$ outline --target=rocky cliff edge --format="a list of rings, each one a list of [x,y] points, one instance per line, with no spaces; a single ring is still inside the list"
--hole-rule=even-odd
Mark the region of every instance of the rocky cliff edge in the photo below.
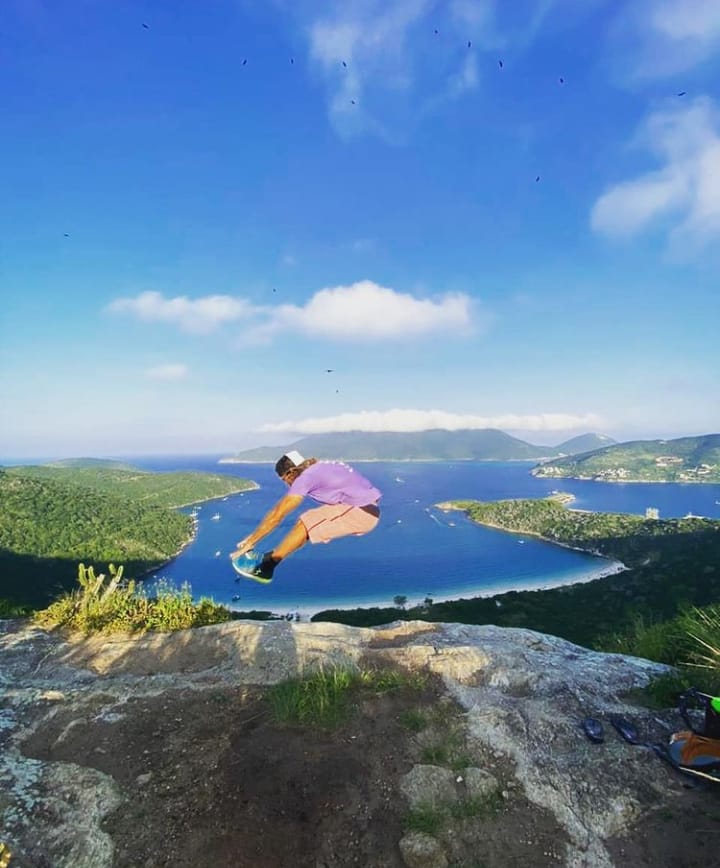
[[[633,704],[627,697],[665,667],[644,660],[593,652],[557,638],[522,629],[406,621],[368,630],[329,623],[236,622],[174,633],[123,637],[73,638],[19,621],[0,621],[0,811],[3,841],[13,852],[11,868],[117,868],[133,866],[361,866],[368,868],[514,865],[623,866],[686,864],[688,840],[677,836],[677,817],[687,831],[707,824],[707,794],[691,786],[645,747],[626,744],[606,725],[605,744],[590,744],[578,725],[583,716],[629,715],[645,738],[666,740],[669,729],[681,728],[673,713],[659,714]],[[431,686],[421,691],[363,697],[354,716],[334,732],[280,726],[269,716],[265,696],[268,686],[321,667],[392,667],[429,673]]]

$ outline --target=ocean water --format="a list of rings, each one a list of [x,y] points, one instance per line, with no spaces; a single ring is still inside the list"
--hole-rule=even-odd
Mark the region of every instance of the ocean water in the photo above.
[[[261,489],[200,504],[196,539],[173,561],[156,574],[177,583],[189,582],[194,597],[208,596],[237,610],[264,609],[283,614],[298,612],[306,616],[322,609],[377,605],[390,606],[395,595],[402,594],[413,604],[429,596],[437,601],[517,589],[528,589],[588,580],[613,567],[605,560],[544,542],[475,525],[458,512],[442,512],[433,505],[450,499],[542,498],[556,489],[576,495],[574,507],[598,511],[643,514],[647,506],[658,507],[661,517],[679,517],[691,513],[720,519],[720,485],[614,484],[569,480],[541,480],[530,475],[531,462],[460,462],[452,463],[380,462],[356,463],[356,467],[383,491],[381,520],[377,529],[365,537],[341,539],[326,545],[306,545],[278,568],[273,583],[265,586],[236,577],[227,556],[286,490],[269,464],[218,464],[216,457],[180,457],[132,459],[134,465],[157,471],[198,469],[256,480]],[[295,521],[299,511],[258,547],[269,549]]]

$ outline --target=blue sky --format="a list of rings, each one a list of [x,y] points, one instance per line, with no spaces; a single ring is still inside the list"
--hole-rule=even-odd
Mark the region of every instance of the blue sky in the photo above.
[[[286,442],[316,431],[499,427],[533,442],[550,444],[591,429],[625,440],[720,431],[720,5],[716,0],[516,0],[312,0],[176,0],[172,3],[98,0],[4,0],[0,156],[0,407],[0,456],[215,452]]]

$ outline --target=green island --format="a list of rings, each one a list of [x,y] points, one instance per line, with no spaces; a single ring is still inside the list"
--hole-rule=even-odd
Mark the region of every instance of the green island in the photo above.
[[[711,434],[706,436],[681,438],[671,440],[633,441],[612,445],[577,455],[573,455],[544,462],[532,469],[531,474],[541,478],[572,478],[611,482],[667,482],[690,483],[720,483],[720,434]]]
[[[249,480],[226,475],[188,472],[154,473],[116,466],[109,461],[77,466],[25,466],[0,469],[0,573],[2,580],[0,595],[7,605],[35,607],[46,605],[54,596],[75,585],[79,562],[91,563],[103,571],[112,563],[124,565],[126,574],[137,577],[159,567],[177,555],[194,537],[193,518],[176,510],[180,507],[256,488],[257,484]]]
[[[535,535],[547,541],[572,547],[622,562],[628,569],[593,581],[536,591],[512,591],[492,596],[435,603],[427,599],[423,605],[405,609],[396,607],[321,611],[312,620],[337,622],[359,626],[375,626],[400,618],[529,628],[568,639],[582,645],[606,650],[623,645],[619,638],[636,633],[638,623],[649,625],[671,620],[689,607],[710,605],[720,600],[720,521],[696,518],[658,520],[623,514],[593,513],[568,509],[556,498],[534,500],[526,499],[491,502],[459,501],[438,505],[443,508],[462,510],[475,522],[512,533]]]

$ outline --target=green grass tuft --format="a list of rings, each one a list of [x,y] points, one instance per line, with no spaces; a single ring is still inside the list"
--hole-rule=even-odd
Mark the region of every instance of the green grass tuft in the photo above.
[[[407,688],[421,690],[426,684],[426,676],[384,668],[373,668],[356,670],[333,667],[329,669],[321,669],[304,678],[290,679],[270,688],[268,695],[272,713],[276,720],[287,723],[330,728],[345,721],[349,714],[353,692],[365,691],[377,694]]]
[[[435,765],[445,765],[449,760],[449,751],[447,746],[443,744],[432,744],[424,747],[421,752],[421,758],[424,763]]]
[[[483,797],[476,797],[465,799],[454,804],[450,808],[450,814],[454,819],[459,820],[481,817],[487,817],[496,814],[502,808],[503,800],[499,788]]]
[[[426,729],[429,723],[427,715],[418,709],[406,709],[400,716],[400,722],[402,726],[412,732],[418,733]]]
[[[382,668],[370,668],[360,671],[359,676],[361,684],[377,693],[383,693],[402,689],[423,690],[427,685],[428,678],[424,672],[406,672],[400,669]]]
[[[405,815],[403,825],[406,830],[413,831],[423,832],[430,835],[436,835],[441,830],[446,818],[445,812],[434,808],[430,806],[421,806],[410,811]]]
[[[338,725],[347,718],[349,703],[349,691],[358,681],[357,674],[349,670],[334,668],[328,671],[320,670],[307,678],[286,680],[270,688],[268,696],[273,716],[281,722],[323,727],[330,727]]]

